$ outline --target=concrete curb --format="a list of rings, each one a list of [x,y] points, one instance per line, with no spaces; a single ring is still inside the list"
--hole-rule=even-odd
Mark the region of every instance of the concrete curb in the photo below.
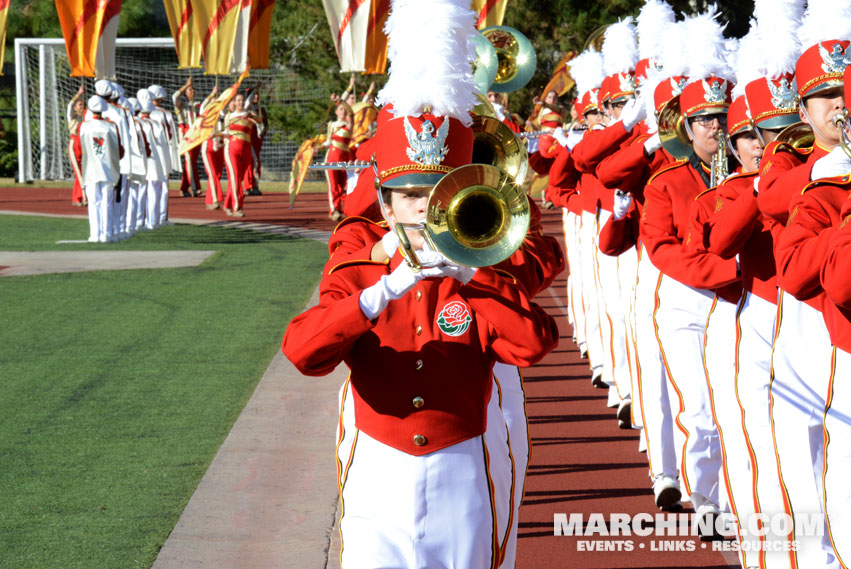
[[[349,371],[342,364],[328,377],[305,379],[279,351],[261,379],[254,393],[219,450],[153,565],[153,569],[234,569],[286,568],[323,569],[334,561],[329,552],[337,506],[335,447],[334,437],[338,413],[338,392]],[[308,306],[318,303],[318,288]]]

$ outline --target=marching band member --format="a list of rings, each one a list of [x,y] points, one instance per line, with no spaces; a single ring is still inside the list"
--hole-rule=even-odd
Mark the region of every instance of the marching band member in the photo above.
[[[87,201],[83,189],[81,169],[82,153],[82,147],[80,146],[79,129],[84,119],[86,103],[83,98],[84,92],[84,86],[81,86],[78,91],[68,104],[66,116],[69,135],[68,155],[72,168],[74,176],[74,186],[72,192],[72,205],[77,206],[87,206]]]
[[[143,135],[151,150],[146,160],[146,195],[144,199],[146,205],[144,230],[151,230],[161,226],[163,217],[160,210],[163,204],[161,196],[163,192],[167,193],[168,171],[170,160],[170,153],[166,123],[153,117],[156,109],[151,100],[150,92],[146,89],[140,89],[137,93],[137,99],[140,105],[140,123]]]
[[[245,104],[248,111],[258,119],[258,121],[251,133],[252,159],[252,167],[250,171],[250,183],[248,187],[248,195],[262,195],[259,189],[259,181],[261,173],[261,163],[260,154],[265,136],[268,129],[268,122],[266,110],[260,103],[260,82],[258,85],[247,93]]]
[[[235,217],[244,217],[243,206],[245,188],[249,185],[252,160],[251,133],[258,121],[253,115],[244,108],[244,94],[238,93],[233,97],[235,111],[228,114],[225,127],[227,134],[225,149],[225,157],[228,175],[228,186],[227,193],[224,199],[223,208],[227,215]]]
[[[556,342],[555,324],[540,308],[529,302],[523,287],[503,278],[493,268],[471,269],[455,265],[435,252],[424,251],[421,235],[409,235],[422,260],[434,259],[434,265],[413,274],[394,247],[386,249],[383,240],[364,249],[359,263],[351,259],[326,271],[319,305],[291,322],[284,340],[284,351],[306,374],[323,374],[344,359],[353,370],[342,395],[338,458],[345,466],[339,484],[345,511],[341,521],[343,567],[422,566],[492,567],[501,564],[512,515],[512,465],[506,429],[491,393],[494,360],[522,366],[543,356]],[[472,137],[469,112],[475,104],[470,84],[454,90],[460,100],[451,105],[428,93],[446,86],[432,75],[465,64],[464,60],[443,68],[423,62],[424,42],[466,42],[475,16],[461,0],[445,0],[436,8],[444,17],[431,27],[456,26],[455,33],[438,33],[402,3],[396,4],[388,22],[393,63],[390,80],[380,96],[394,105],[381,112],[376,139],[376,158],[382,198],[389,222],[417,222],[423,217],[430,187],[447,172],[472,160]],[[420,387],[411,392],[409,382],[385,382],[369,368],[379,365],[384,370],[398,368],[397,377],[411,376]],[[415,354],[414,367],[375,356],[379,343],[397,354]],[[470,82],[470,74],[453,74],[443,81]],[[410,338],[398,330],[415,326]],[[423,114],[424,103],[432,106],[431,114]],[[445,353],[447,347],[459,352],[453,357]],[[458,16],[447,21],[447,10]],[[463,48],[447,51],[463,55]],[[433,72],[425,75],[418,65]]]
[[[166,225],[168,212],[168,177],[172,172],[181,173],[182,169],[180,158],[178,153],[179,141],[179,135],[172,112],[163,107],[163,101],[167,96],[165,89],[158,85],[151,85],[148,89],[150,93],[150,99],[155,108],[149,117],[163,124],[163,128],[167,136],[168,146],[168,161],[166,169],[166,178],[160,188],[159,196],[160,202],[158,211],[160,216],[159,225]]]
[[[208,180],[205,198],[206,210],[212,210],[219,209],[223,200],[221,181],[221,172],[225,165],[224,151],[225,145],[223,134],[224,130],[224,114],[219,115],[212,137],[204,141],[201,146],[201,153]],[[215,86],[210,94],[201,105],[201,113],[215,99],[218,93],[218,86]]]
[[[349,162],[352,158],[351,145],[353,113],[350,106],[341,100],[336,102],[335,109],[336,120],[328,123],[326,145],[328,149],[325,160],[329,162]],[[339,221],[343,214],[344,205],[343,204],[346,193],[347,177],[345,170],[327,170],[326,175],[328,186],[329,212],[329,218],[335,221]]]
[[[690,156],[659,172],[649,181],[644,193],[645,201],[640,227],[642,239],[652,262],[663,273],[657,288],[657,306],[654,315],[659,343],[669,380],[675,391],[676,423],[684,437],[681,474],[697,515],[697,524],[703,538],[714,538],[716,529],[711,525],[720,513],[718,487],[721,456],[717,430],[710,412],[710,398],[702,363],[706,321],[711,311],[714,295],[713,290],[737,281],[737,269],[734,260],[726,261],[709,254],[692,254],[682,247],[689,230],[689,212],[694,198],[709,187],[710,164],[718,146],[717,134],[726,127],[726,115],[731,87],[727,79],[718,75],[727,73],[725,62],[716,54],[723,53],[723,38],[714,13],[706,13],[688,19],[676,27],[683,33],[684,45],[690,48],[688,56],[692,82],[685,86],[680,96],[682,115],[687,125],[692,148]]]
[[[114,214],[113,203],[115,196],[114,186],[120,181],[120,162],[123,152],[119,139],[118,127],[102,116],[109,108],[106,101],[99,95],[94,95],[88,101],[87,106],[92,116],[80,126],[80,137],[82,148],[82,167],[83,181],[89,204],[90,242],[112,242],[117,241],[112,220]]]
[[[151,156],[152,150],[147,138],[144,133],[144,128],[139,117],[142,108],[137,98],[133,97],[127,99],[129,105],[132,122],[130,127],[135,129],[137,136],[131,140],[131,144],[139,144],[132,157],[129,190],[132,194],[132,202],[134,206],[133,216],[128,214],[127,222],[128,228],[134,232],[143,229],[147,212],[147,164]]]
[[[187,132],[195,122],[200,113],[200,107],[195,101],[195,90],[191,75],[184,85],[179,88],[172,96],[174,108],[174,117],[177,124],[178,146]],[[197,146],[182,156],[183,162],[180,191],[183,197],[193,197],[201,194],[201,189],[197,167],[198,156],[202,150]]]
[[[778,210],[786,199],[787,225],[775,243],[778,283],[781,290],[772,359],[771,408],[774,437],[787,513],[795,516],[825,512],[825,490],[823,486],[825,432],[823,421],[835,365],[829,328],[825,321],[832,314],[819,279],[819,273],[827,258],[825,244],[841,221],[840,210],[848,191],[844,176],[847,172],[840,144],[840,133],[831,120],[845,108],[841,75],[847,65],[846,53],[851,39],[851,6],[838,7],[835,3],[811,0],[800,31],[801,45],[806,47],[797,63],[795,75],[803,120],[812,127],[815,143],[805,163],[788,170],[776,179],[765,197],[761,179],[759,206],[763,210],[763,202],[773,202]],[[792,555],[799,566],[839,566],[830,542],[830,527],[825,526],[822,538],[807,535],[799,519],[794,526],[794,537],[801,545]]]

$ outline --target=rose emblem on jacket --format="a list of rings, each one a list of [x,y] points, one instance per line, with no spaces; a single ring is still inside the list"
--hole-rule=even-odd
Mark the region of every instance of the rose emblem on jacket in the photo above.
[[[103,145],[104,147],[105,139],[102,137],[93,137],[93,145],[94,143],[93,149],[96,155],[102,156],[104,152]]]
[[[442,332],[449,336],[459,336],[465,333],[468,329],[472,318],[468,306],[464,303],[460,301],[453,301],[446,304],[440,312],[437,319],[438,326]]]

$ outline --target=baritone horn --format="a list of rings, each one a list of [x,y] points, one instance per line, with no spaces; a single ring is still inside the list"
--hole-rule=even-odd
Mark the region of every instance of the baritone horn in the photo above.
[[[528,169],[528,155],[523,141],[510,129],[497,118],[475,115],[473,119],[472,129],[474,137],[472,163],[492,165],[501,169],[511,177],[518,184],[522,184],[525,180]]]
[[[400,240],[400,245],[407,262],[413,270],[420,271],[422,266],[408,239],[405,229],[421,230],[428,245],[455,263],[471,267],[484,267],[494,265],[510,257],[524,241],[530,222],[530,207],[524,188],[515,182],[513,178],[495,166],[483,164],[470,164],[452,170],[437,183],[429,194],[424,222],[416,224],[397,223],[394,228]]]
[[[813,146],[815,140],[814,133],[811,126],[801,121],[788,126],[781,131],[774,140],[777,142],[781,142],[789,145],[796,149],[809,148]]]
[[[664,149],[676,159],[686,158],[691,154],[692,146],[685,129],[684,119],[681,112],[679,96],[675,96],[666,103],[662,107],[657,118],[659,136]]]
[[[503,26],[491,26],[481,30],[481,34],[493,45],[497,56],[497,69],[496,76],[490,86],[491,90],[502,93],[515,91],[523,87],[534,75],[537,60],[534,48],[526,36],[514,28]]]

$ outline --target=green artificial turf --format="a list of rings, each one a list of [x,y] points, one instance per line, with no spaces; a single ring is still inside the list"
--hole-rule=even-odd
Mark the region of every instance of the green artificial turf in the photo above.
[[[305,306],[318,281],[326,252],[323,243],[240,230],[177,225],[144,234],[119,244],[52,246],[54,240],[86,233],[86,221],[0,216],[0,249],[214,249],[219,251],[197,268],[113,271],[0,278],[0,567],[36,569],[149,568],[198,483],[277,350],[287,322]]]

